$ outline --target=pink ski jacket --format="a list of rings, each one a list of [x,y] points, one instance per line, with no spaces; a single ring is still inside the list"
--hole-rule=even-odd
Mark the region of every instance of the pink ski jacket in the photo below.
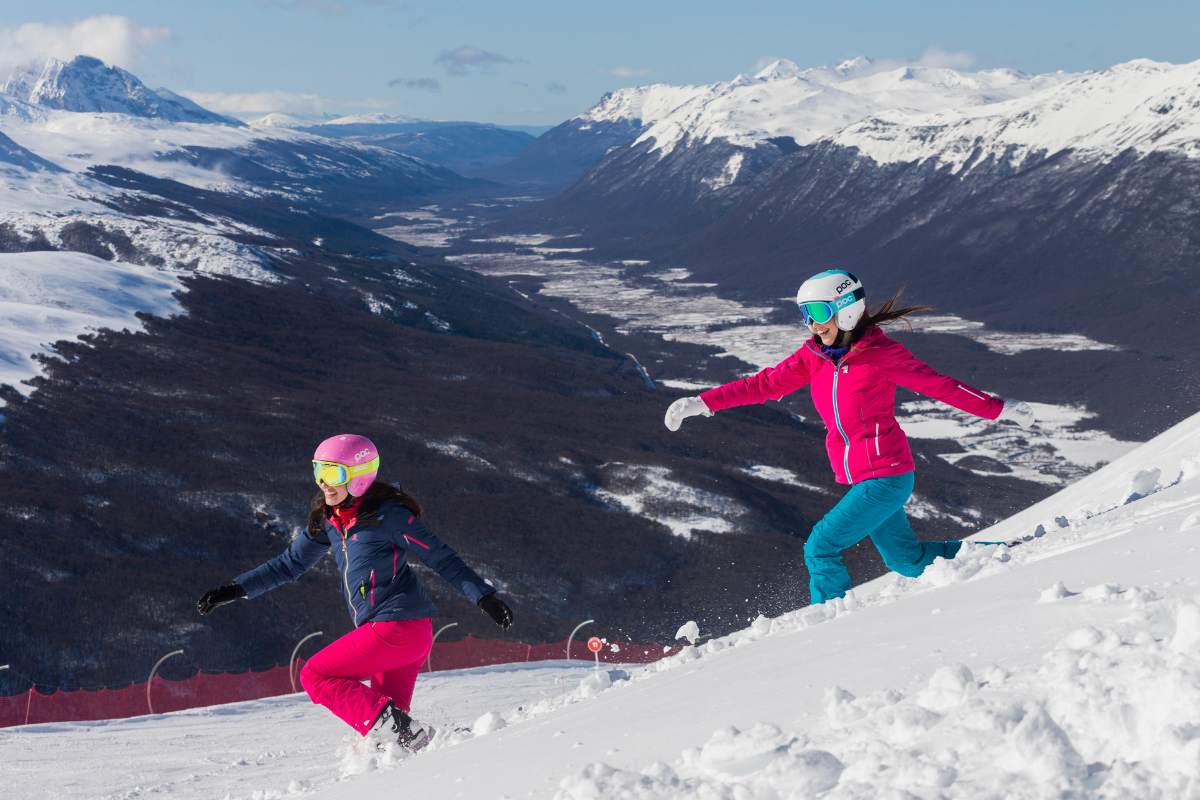
[[[815,336],[785,360],[754,375],[707,391],[699,395],[711,411],[776,400],[809,384],[815,406],[827,429],[826,450],[838,483],[851,484],[868,479],[902,474],[915,469],[907,438],[895,418],[895,387],[902,386],[983,418],[996,419],[1005,402],[928,367],[901,344],[889,338],[879,327],[872,327],[836,364],[821,351]]]

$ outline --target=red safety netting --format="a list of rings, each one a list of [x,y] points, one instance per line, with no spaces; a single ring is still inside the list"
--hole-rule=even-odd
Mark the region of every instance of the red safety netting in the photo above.
[[[226,673],[199,673],[185,680],[175,681],[155,676],[148,698],[146,682],[119,688],[44,692],[34,687],[20,694],[0,697],[0,727],[51,722],[82,721],[133,717],[153,712],[158,713],[282,695],[293,692],[292,679],[287,666],[279,666],[260,672]],[[436,671],[510,663],[563,659],[568,656],[566,641],[537,644],[478,639],[469,636],[459,641],[435,643],[430,659],[431,668]],[[644,645],[614,643],[605,645],[597,657],[604,663],[648,663],[677,652],[678,646]],[[569,658],[592,660],[596,658],[588,649],[585,641],[571,641]],[[297,659],[293,674],[297,676],[304,659]]]

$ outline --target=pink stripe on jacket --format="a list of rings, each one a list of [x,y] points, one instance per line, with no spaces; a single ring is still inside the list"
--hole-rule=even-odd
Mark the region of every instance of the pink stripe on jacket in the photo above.
[[[821,352],[815,337],[778,365],[769,367],[752,376],[706,391],[699,396],[712,411],[778,399],[809,384],[814,404],[827,428],[826,448],[837,482],[845,484],[911,472],[915,467],[906,436],[895,419],[895,387],[899,385],[986,419],[995,419],[1003,409],[1004,401],[936,371],[915,357],[905,346],[887,337],[882,330],[874,326],[836,364]]]

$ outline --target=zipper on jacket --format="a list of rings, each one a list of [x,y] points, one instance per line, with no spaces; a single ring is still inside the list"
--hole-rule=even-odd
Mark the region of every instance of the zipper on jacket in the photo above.
[[[850,445],[850,440],[841,423],[838,409],[837,392],[838,381],[842,370],[841,364],[834,363],[835,371],[832,392],[833,409],[836,426],[844,441],[844,454],[843,461],[845,474],[848,483],[853,483],[849,467]]]
[[[880,423],[876,422],[875,429],[875,442],[876,456],[880,455],[879,436],[879,424]]]
[[[370,573],[371,588],[370,591],[370,607],[373,609],[375,605],[376,576],[375,571],[373,568]]]
[[[340,531],[343,554],[343,579],[347,602],[349,608],[351,612],[354,623],[357,628],[358,625],[357,619],[358,613],[353,604],[351,591],[348,578],[349,560],[346,535]]]

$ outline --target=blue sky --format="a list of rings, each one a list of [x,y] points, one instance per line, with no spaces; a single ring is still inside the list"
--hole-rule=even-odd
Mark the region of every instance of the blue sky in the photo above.
[[[1097,69],[1138,57],[1181,63],[1200,58],[1200,2],[1118,2],[1077,0],[1030,2],[817,2],[760,0],[752,5],[729,2],[432,2],[392,0],[112,0],[103,4],[78,0],[40,0],[35,4],[7,0],[0,7],[0,62],[87,48],[134,71],[149,84],[192,93],[217,110],[242,114],[275,110],[314,113],[391,112],[433,119],[471,119],[511,124],[553,124],[587,109],[607,90],[642,83],[708,83],[752,71],[767,59],[785,56],[804,66],[831,64],[855,55],[979,68],[1006,66],[1030,72]]]

